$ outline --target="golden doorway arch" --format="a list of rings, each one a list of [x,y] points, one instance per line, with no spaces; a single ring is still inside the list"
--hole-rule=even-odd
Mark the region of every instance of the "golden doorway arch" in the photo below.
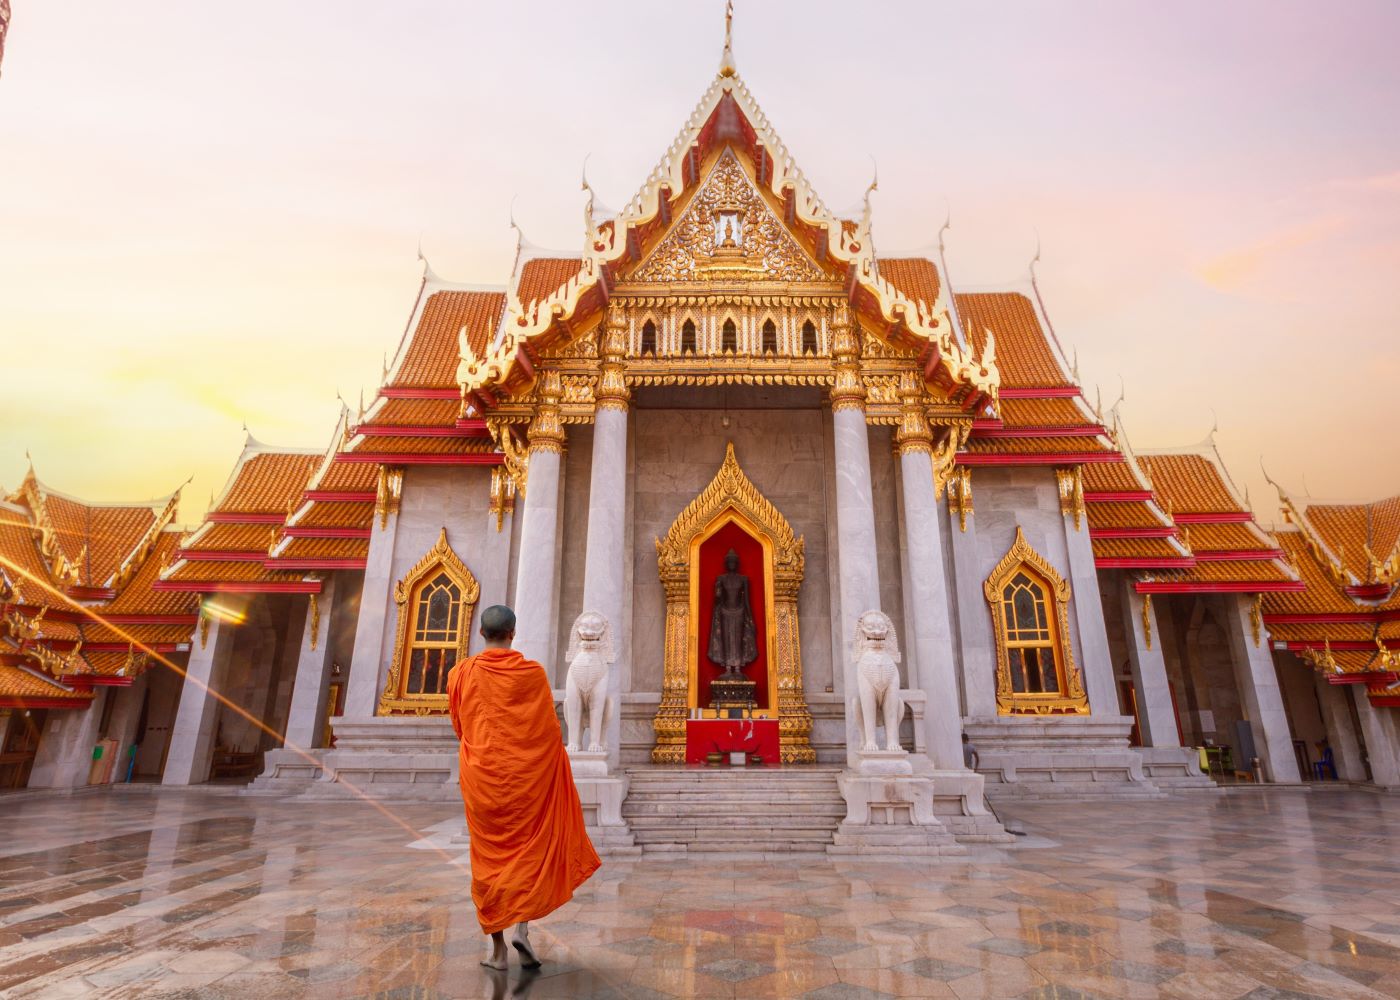
[[[699,705],[699,658],[701,642],[699,615],[702,550],[706,542],[734,528],[753,538],[763,557],[762,585],[767,693],[756,714],[778,718],[781,761],[785,763],[815,763],[815,753],[810,744],[812,721],[803,690],[797,599],[805,568],[804,537],[795,536],[787,520],[759,491],[741,470],[731,442],[717,475],[676,518],[664,538],[656,539],[659,575],[666,595],[666,616],[662,699],[653,723],[657,742],[651,757],[656,764],[679,764],[685,760],[685,721]]]

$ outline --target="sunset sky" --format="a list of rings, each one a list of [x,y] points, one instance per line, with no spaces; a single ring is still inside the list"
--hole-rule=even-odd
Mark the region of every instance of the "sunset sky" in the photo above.
[[[48,486],[95,500],[161,496],[193,475],[182,517],[195,522],[224,480],[248,429],[267,443],[325,446],[339,405],[375,388],[383,355],[395,348],[417,291],[419,240],[437,273],[455,280],[503,284],[515,250],[509,206],[531,242],[575,253],[581,245],[582,161],[601,203],[625,204],[673,138],[718,68],[723,2],[467,3],[438,0],[269,0],[232,4],[201,0],[17,0],[0,79],[0,485],[12,489],[24,475],[26,449]],[[1366,499],[1400,492],[1400,69],[1400,5],[1392,2],[811,3],[738,0],[734,48],[740,73],[830,208],[855,207],[878,161],[875,244],[886,256],[933,246],[947,213],[951,277],[963,290],[1024,281],[1039,238],[1041,291],[1060,339],[1077,352],[1088,396],[1119,397],[1132,442],[1140,449],[1195,443],[1218,421],[1221,452],[1264,521],[1277,515],[1259,464],[1292,489],[1326,497]]]

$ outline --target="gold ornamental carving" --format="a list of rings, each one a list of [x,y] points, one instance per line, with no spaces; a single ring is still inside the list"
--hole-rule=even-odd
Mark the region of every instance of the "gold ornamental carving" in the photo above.
[[[538,386],[539,401],[528,431],[529,452],[544,451],[562,453],[565,438],[565,434],[561,420],[560,403],[563,390],[560,372],[548,369],[540,375]]]
[[[374,510],[379,519],[381,531],[386,528],[389,516],[398,514],[400,507],[404,470],[400,467],[380,465],[378,475],[375,506]]]
[[[309,598],[308,616],[309,646],[311,651],[316,651],[319,640],[320,614],[318,595],[313,593]]]
[[[935,496],[937,500],[942,500],[949,482],[955,474],[957,453],[965,445],[972,428],[970,420],[950,424],[942,438],[934,448],[932,453]]]
[[[1151,650],[1153,646],[1152,625],[1153,620],[1152,599],[1151,594],[1145,594],[1141,611],[1141,618],[1143,629],[1146,649]]]
[[[860,342],[852,322],[849,308],[841,304],[834,309],[831,325],[831,349],[834,373],[834,382],[830,391],[831,406],[834,413],[847,408],[864,410],[867,394],[861,375],[860,354]]]
[[[898,455],[920,452],[932,454],[932,435],[923,399],[924,387],[921,375],[914,371],[906,371],[897,376],[897,391],[899,403],[899,422],[894,437]]]
[[[413,624],[410,620],[414,595],[424,581],[441,571],[460,589],[461,595],[454,664],[463,661],[467,655],[473,613],[480,594],[480,584],[449,544],[444,526],[436,543],[395,586],[394,599],[398,609],[394,644],[388,676],[377,708],[377,715],[432,715],[446,713],[448,706],[447,694],[410,694],[403,691],[405,674],[412,647]]]
[[[1079,531],[1086,513],[1082,470],[1082,466],[1075,466],[1071,468],[1057,468],[1055,471],[1062,515],[1066,517],[1072,517],[1075,530]]]
[[[649,257],[627,280],[649,282],[686,282],[719,280],[748,282],[761,281],[821,282],[828,277],[806,254],[760,196],[731,149],[726,149],[684,214]]]
[[[597,408],[626,410],[630,397],[625,375],[628,344],[628,320],[621,310],[614,309],[609,311],[601,340],[598,382],[593,392]]]
[[[699,551],[701,543],[722,526],[734,521],[759,540],[764,549],[769,682],[776,695],[781,757],[783,763],[815,763],[815,753],[810,744],[812,724],[803,689],[797,599],[805,568],[805,538],[795,535],[786,519],[758,490],[740,468],[731,442],[717,475],[676,518],[664,538],[656,539],[659,575],[667,601],[664,648],[664,668],[661,701],[653,724],[657,740],[651,759],[660,765],[685,762],[685,726],[696,696],[696,672],[699,654],[698,593]]]
[[[966,533],[968,517],[974,513],[971,467],[963,466],[956,468],[946,484],[949,509],[958,516],[960,531]]]
[[[998,713],[1004,715],[1022,714],[1041,715],[1070,714],[1091,714],[1081,672],[1074,663],[1068,617],[1071,588],[1050,563],[1030,546],[1018,524],[1013,544],[984,583],[984,594],[991,613],[997,655],[996,676],[996,700]],[[1055,606],[1046,623],[1058,677],[1059,692],[1016,692],[1013,685],[1008,636],[1010,623],[1006,620],[1003,598],[1004,589],[1024,570],[1047,593],[1043,596]]]

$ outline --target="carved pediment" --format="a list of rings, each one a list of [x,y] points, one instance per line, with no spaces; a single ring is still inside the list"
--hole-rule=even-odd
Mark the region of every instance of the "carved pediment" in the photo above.
[[[730,148],[726,148],[683,214],[646,259],[627,279],[640,282],[747,281],[820,282],[829,279],[766,204]]]

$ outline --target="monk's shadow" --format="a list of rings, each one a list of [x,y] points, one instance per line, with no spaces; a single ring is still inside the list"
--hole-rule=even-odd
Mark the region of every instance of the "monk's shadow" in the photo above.
[[[528,1000],[535,982],[539,977],[539,969],[522,969],[512,988],[508,971],[486,968],[486,972],[491,986],[490,1000]]]

